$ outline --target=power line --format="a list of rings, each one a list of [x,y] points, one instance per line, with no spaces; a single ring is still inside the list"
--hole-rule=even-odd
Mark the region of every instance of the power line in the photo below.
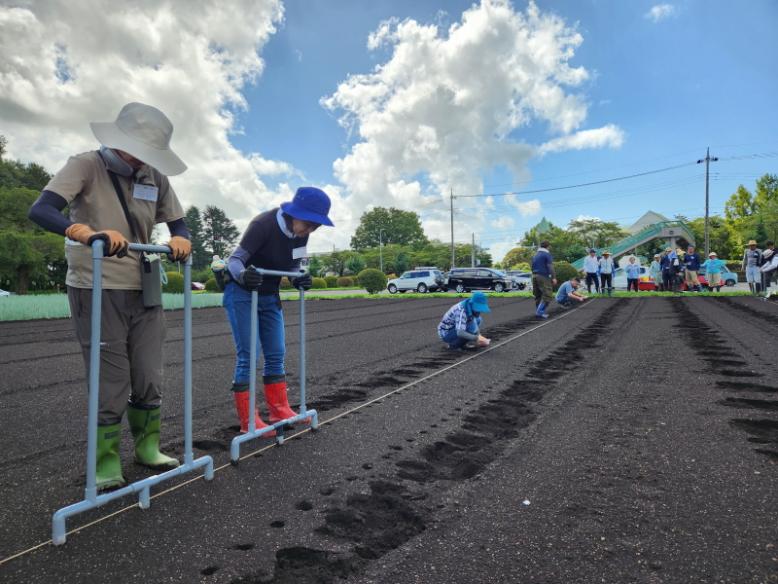
[[[639,173],[595,181],[570,185],[540,189],[526,190],[512,192],[492,193],[485,193],[466,195],[457,195],[457,198],[491,197],[515,195],[524,194],[522,195],[572,189],[625,180],[665,172],[697,164],[692,162],[664,168],[647,171]]]

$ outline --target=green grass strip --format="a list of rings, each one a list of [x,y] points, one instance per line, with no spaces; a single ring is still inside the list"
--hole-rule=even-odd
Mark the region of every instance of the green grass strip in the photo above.
[[[0,298],[0,321],[10,321],[66,318],[70,317],[69,302],[66,294],[49,294],[45,295],[38,295],[12,296]],[[194,293],[192,297],[192,308],[201,308],[221,306],[222,302],[222,293]],[[183,294],[163,293],[163,307],[167,310],[183,309],[184,300]]]
[[[9,321],[68,318],[70,314],[67,294],[48,294],[44,295],[9,296],[0,298],[0,321]],[[377,300],[390,300],[444,298],[453,299],[470,297],[470,293],[434,293],[374,294],[360,293],[337,295],[331,295],[315,291],[311,291],[306,294],[306,299],[331,301],[356,299]],[[727,297],[750,296],[750,292],[745,290],[716,292],[692,292],[680,293],[649,291],[637,292],[618,291],[613,293],[613,297],[620,298],[677,297],[693,298],[698,297]],[[204,308],[222,306],[222,293],[197,292],[192,295],[192,308]],[[163,293],[163,305],[166,311],[182,309],[184,303],[183,294]],[[487,292],[487,296],[494,298],[532,298],[532,292],[515,292],[493,293]],[[298,292],[281,292],[281,299],[287,301],[296,301],[299,297]],[[593,293],[590,298],[607,297]]]

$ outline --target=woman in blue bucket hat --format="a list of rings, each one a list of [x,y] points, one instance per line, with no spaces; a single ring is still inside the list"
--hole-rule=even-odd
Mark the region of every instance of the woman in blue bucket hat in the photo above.
[[[295,416],[288,403],[285,373],[285,342],[283,313],[279,294],[280,278],[275,276],[261,276],[253,268],[283,271],[298,271],[303,258],[307,256],[306,247],[309,235],[321,225],[334,226],[328,215],[332,204],[326,193],[316,187],[300,187],[292,200],[257,216],[251,221],[238,246],[227,261],[226,270],[219,274],[220,266],[211,265],[218,277],[222,275],[224,284],[224,306],[231,326],[237,354],[232,386],[234,401],[242,433],[248,430],[249,413],[251,291],[258,290],[259,345],[264,356],[263,377],[265,398],[271,423]],[[312,281],[309,273],[293,278],[292,285],[298,289],[310,289]],[[266,426],[255,409],[254,415],[257,430]]]
[[[480,327],[482,320],[481,314],[489,313],[488,298],[483,292],[477,291],[468,298],[454,305],[446,312],[438,326],[438,336],[452,349],[459,349],[469,346],[485,347],[489,345],[490,340],[480,334]]]

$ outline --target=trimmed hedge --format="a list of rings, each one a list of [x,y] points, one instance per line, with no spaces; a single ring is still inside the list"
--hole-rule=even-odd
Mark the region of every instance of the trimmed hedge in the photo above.
[[[205,287],[206,291],[211,292],[220,292],[215,277],[211,277],[205,281]]]
[[[290,281],[287,277],[282,277],[280,283],[280,288],[286,290],[293,289],[292,285]]]
[[[313,278],[312,279],[312,288],[315,289],[324,289],[328,288],[328,284],[325,278],[315,277]]]
[[[337,287],[353,287],[354,285],[354,279],[351,277],[346,276],[342,277],[338,277],[336,283]]]
[[[358,281],[360,285],[368,291],[368,293],[375,294],[385,289],[387,284],[387,277],[380,270],[369,268],[362,271],[358,274]]]
[[[176,272],[166,272],[167,280],[167,284],[163,284],[163,291],[170,293],[184,293],[184,279],[183,275]]]
[[[326,287],[329,288],[333,288],[337,286],[338,277],[336,276],[325,276],[324,279],[326,283]]]

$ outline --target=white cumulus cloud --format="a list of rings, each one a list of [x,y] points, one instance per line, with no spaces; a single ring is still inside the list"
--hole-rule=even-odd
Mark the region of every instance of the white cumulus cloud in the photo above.
[[[607,147],[614,148],[618,148],[624,143],[624,132],[612,123],[600,128],[579,131],[571,134],[553,139],[543,144],[539,148],[539,152],[543,154],[568,150],[579,150],[593,148],[602,148]]]
[[[667,19],[676,15],[676,8],[672,4],[665,3],[652,6],[644,15],[645,18],[657,23]]]
[[[333,169],[352,208],[361,209],[380,205],[415,210],[424,207],[423,222],[429,234],[448,239],[447,200],[451,188],[455,195],[482,192],[481,176],[494,167],[505,167],[516,177],[526,177],[526,162],[533,156],[569,149],[619,147],[624,137],[615,125],[586,130],[587,101],[577,90],[590,76],[586,69],[571,62],[584,37],[557,15],[543,12],[531,1],[525,11],[517,11],[509,0],[485,0],[462,13],[460,20],[448,27],[395,18],[382,22],[368,38],[367,47],[380,57],[383,50],[388,56],[370,72],[352,74],[331,94],[320,99],[323,106],[335,115],[354,141],[348,153],[334,162]],[[457,215],[455,228],[460,237],[488,228],[488,202],[480,209]],[[547,129],[550,140],[537,146],[521,139],[522,129],[534,124]],[[540,200],[511,202],[520,217],[540,213]],[[428,204],[437,198],[439,206]]]
[[[39,162],[52,171],[59,169],[70,155],[97,147],[88,122],[113,120],[123,104],[135,100],[161,108],[175,125],[172,146],[189,167],[187,172],[171,180],[184,204],[218,205],[241,224],[256,213],[290,196],[288,185],[270,190],[261,177],[300,176],[289,163],[264,159],[260,153],[242,154],[229,140],[236,127],[235,114],[248,107],[242,92],[246,84],[258,80],[264,65],[260,52],[283,19],[283,8],[279,0],[238,0],[228,9],[218,0],[201,0],[194,4],[185,0],[137,0],[133,2],[38,0],[0,7],[0,128],[9,141],[9,155],[22,160]]]

